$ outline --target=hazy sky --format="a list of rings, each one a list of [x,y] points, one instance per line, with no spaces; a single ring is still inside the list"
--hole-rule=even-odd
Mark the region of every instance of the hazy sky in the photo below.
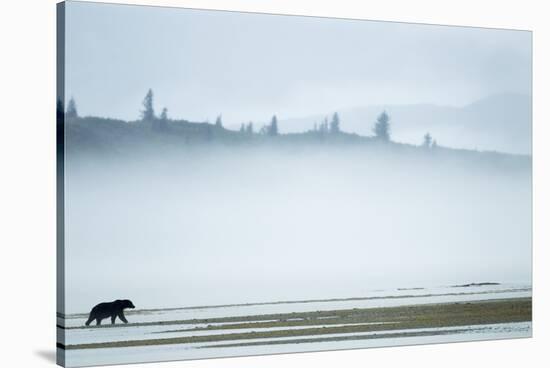
[[[462,105],[492,94],[507,92],[531,94],[531,32],[516,31],[288,16],[279,16],[215,11],[68,2],[66,14],[66,71],[67,95],[75,97],[81,115],[95,115],[131,119],[138,118],[142,99],[149,87],[154,88],[156,110],[167,107],[171,116],[203,121],[222,113],[226,124],[235,124],[245,121],[267,121],[274,112],[283,119],[350,107],[377,104],[403,104],[426,103]]]

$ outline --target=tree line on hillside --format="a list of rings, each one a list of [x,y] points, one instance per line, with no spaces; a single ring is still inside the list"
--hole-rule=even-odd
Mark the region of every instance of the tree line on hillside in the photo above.
[[[149,88],[142,102],[142,109],[140,112],[140,121],[150,125],[153,131],[162,132],[168,132],[170,129],[168,114],[168,110],[165,106],[159,115],[155,114],[154,103],[154,92]],[[273,114],[270,123],[261,126],[257,133],[254,130],[254,122],[242,123],[238,132],[244,135],[251,136],[255,134],[271,137],[275,137],[280,136],[277,116]],[[340,119],[339,115],[336,111],[329,122],[327,117],[320,123],[315,122],[312,129],[305,133],[315,134],[320,136],[345,134],[340,127]],[[386,143],[391,142],[391,135],[390,116],[384,110],[377,118],[372,129],[374,139]],[[74,119],[79,117],[76,104],[75,99],[71,97],[65,110],[60,99],[57,103],[57,113],[58,119],[63,116],[67,119]],[[428,149],[438,147],[436,140],[435,140],[428,131],[423,137],[421,146]],[[223,130],[228,130],[223,126],[222,115],[218,115],[213,125],[214,129]],[[206,122],[207,126],[206,134],[210,137],[212,133],[212,124]]]

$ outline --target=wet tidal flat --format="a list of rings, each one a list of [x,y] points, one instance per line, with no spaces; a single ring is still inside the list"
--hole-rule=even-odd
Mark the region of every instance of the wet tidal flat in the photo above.
[[[212,306],[138,310],[127,313],[128,324],[107,324],[99,326],[84,326],[87,314],[75,314],[59,317],[58,332],[62,338],[59,345],[64,353],[66,366],[76,366],[190,359],[346,349],[433,343],[530,337],[532,313],[531,287],[527,285],[477,285],[473,287],[462,286],[458,289],[446,287],[435,290],[419,289],[398,289],[394,291],[381,291],[379,295],[357,298],[238,304]]]
[[[168,329],[151,334],[158,336],[140,340],[100,342],[66,345],[65,349],[82,349],[126,347],[171,344],[201,343],[225,341],[245,341],[251,339],[266,339],[270,338],[316,336],[339,334],[349,334],[367,332],[449,327],[506,323],[531,321],[531,299],[527,298],[425,305],[417,305],[397,307],[338,310],[297,313],[276,314],[206,319],[200,320],[179,321],[190,325],[207,324],[190,328]],[[164,334],[191,333],[191,336],[171,337],[163,337]],[[202,335],[193,335],[192,332],[213,332],[213,334]],[[133,328],[132,324],[118,326],[118,328]],[[403,335],[412,336],[406,332],[400,332],[397,336]],[[232,344],[233,346],[246,345],[246,342]],[[266,341],[266,343],[278,343],[275,341]],[[220,331],[227,331],[227,333],[214,333]],[[341,339],[335,336],[332,340]],[[95,328],[110,328],[108,326]]]

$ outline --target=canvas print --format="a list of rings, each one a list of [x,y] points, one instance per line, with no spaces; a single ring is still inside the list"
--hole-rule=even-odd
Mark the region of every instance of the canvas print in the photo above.
[[[58,99],[57,103],[58,197],[58,363],[68,367],[363,348],[530,337],[532,332],[532,162],[531,147],[532,35],[529,31],[297,16],[67,1],[58,5]]]

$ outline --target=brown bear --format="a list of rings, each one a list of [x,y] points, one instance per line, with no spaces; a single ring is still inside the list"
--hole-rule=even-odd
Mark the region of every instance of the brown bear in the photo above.
[[[134,309],[135,307],[133,303],[129,300],[116,300],[112,302],[106,302],[98,304],[92,308],[88,319],[85,323],[88,327],[92,321],[95,320],[97,325],[101,325],[101,320],[107,318],[111,317],[111,323],[114,324],[117,316],[125,323],[129,323],[128,322],[124,315],[123,310],[127,308]]]

